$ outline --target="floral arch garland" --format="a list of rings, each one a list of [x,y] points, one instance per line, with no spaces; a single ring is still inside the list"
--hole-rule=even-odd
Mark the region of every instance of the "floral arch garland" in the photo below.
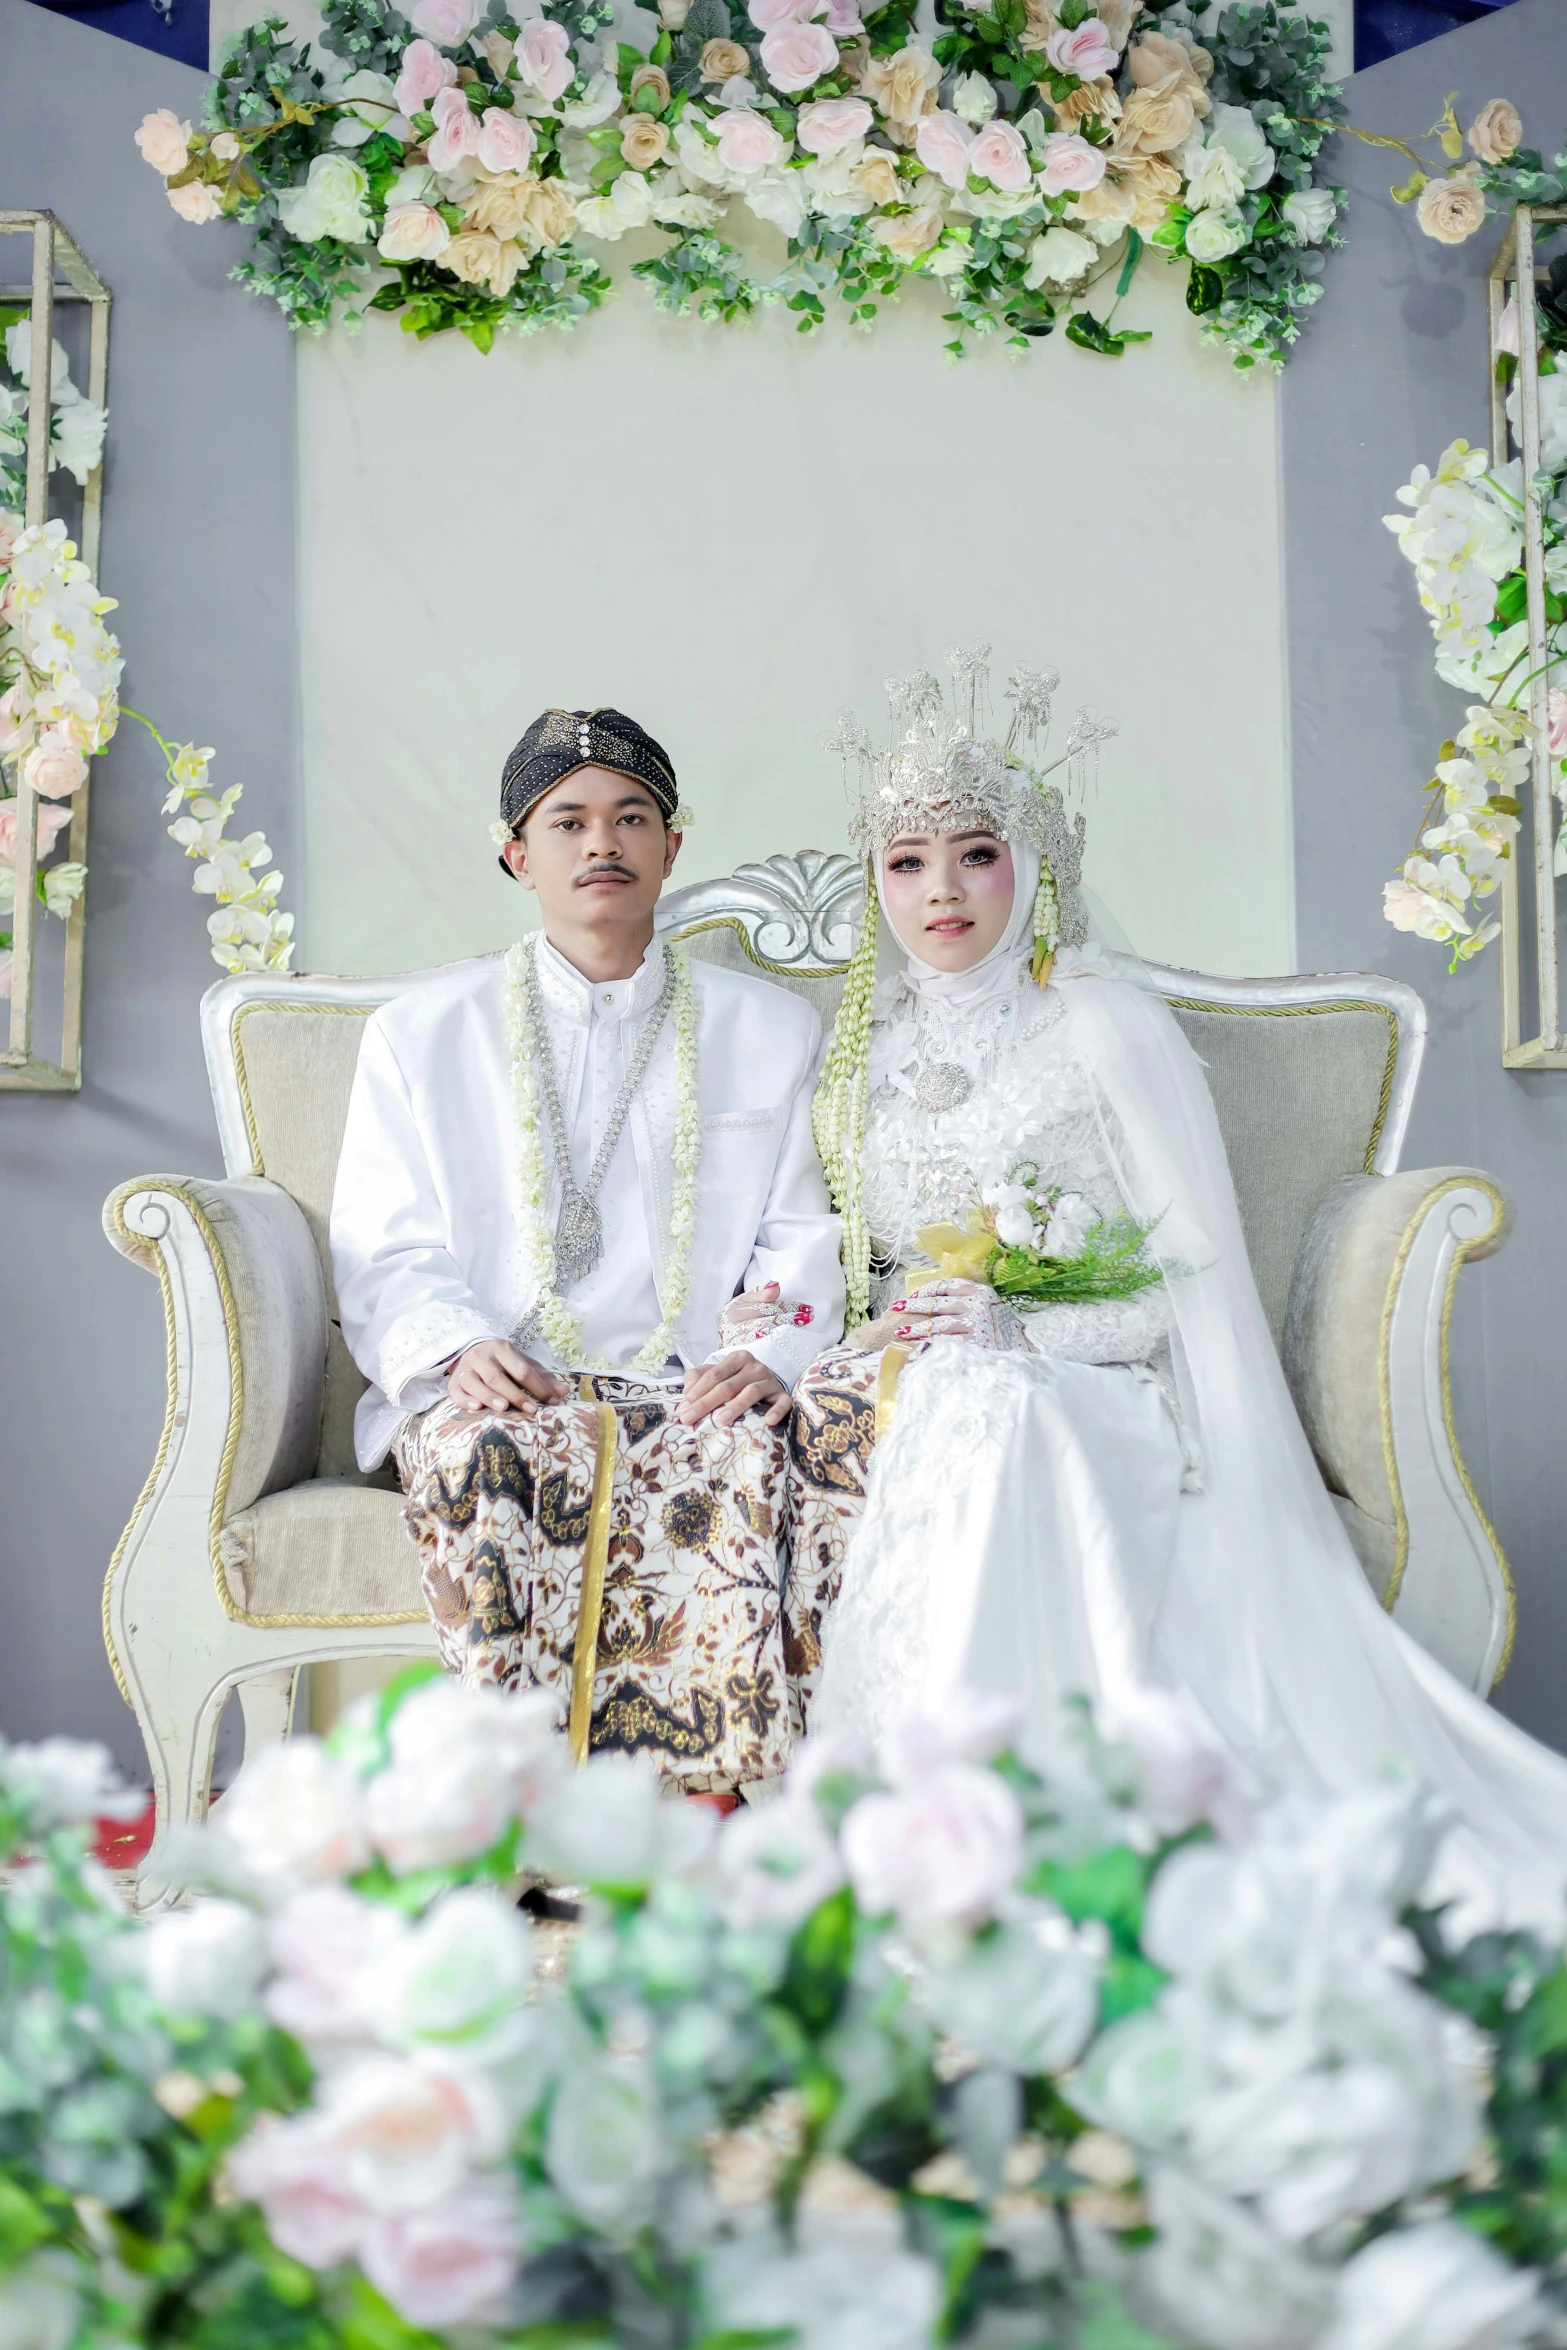
[[[613,35],[613,0],[549,0],[519,21],[501,0],[417,0],[405,18],[378,0],[329,0],[317,50],[290,40],[275,16],[238,35],[210,91],[200,131],[161,109],[136,134],[179,214],[194,224],[231,214],[255,230],[254,256],[235,274],[305,328],[385,310],[420,338],[455,327],[487,351],[498,330],[574,324],[612,290],[596,251],[634,229],[662,233],[662,250],[632,266],[663,308],[726,322],[779,302],[810,332],[838,302],[862,328],[913,278],[937,287],[955,356],[969,337],[1001,333],[1019,349],[1054,330],[1109,357],[1147,336],[1116,327],[1115,312],[1147,247],[1189,264],[1186,304],[1239,368],[1281,364],[1314,301],[1344,195],[1318,176],[1318,154],[1344,109],[1324,71],[1329,29],[1279,0],[938,0],[935,42],[915,37],[912,1],[738,0],[658,0],[659,33],[646,51]],[[785,233],[785,266],[763,276],[722,233],[737,207]]]

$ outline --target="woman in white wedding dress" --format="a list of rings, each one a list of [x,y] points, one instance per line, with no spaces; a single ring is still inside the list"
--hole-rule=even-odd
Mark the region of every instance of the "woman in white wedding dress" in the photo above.
[[[1003,744],[983,737],[984,655],[957,656],[957,712],[923,674],[893,687],[898,740],[879,754],[852,725],[841,743],[865,771],[858,830],[876,880],[818,1099],[817,1135],[843,1218],[852,1332],[800,1381],[793,1435],[791,1665],[812,1730],[880,1731],[962,1686],[1017,1700],[1027,1742],[1054,1738],[1066,1699],[1086,1694],[1113,1720],[1150,1688],[1181,1692],[1253,1789],[1346,1793],[1399,1771],[1437,1790],[1455,1820],[1429,1891],[1461,1900],[1467,1918],[1560,1926],[1567,1875],[1567,1763],[1484,1706],[1402,1633],[1373,1597],[1326,1493],[1287,1391],[1248,1264],[1225,1153],[1201,1067],[1168,1009],[1129,960],[1090,946],[1076,889],[1083,831],[1015,749],[1047,723],[1050,679],[1014,677],[1012,728]],[[1087,1228],[1130,1214],[1164,1277],[1130,1294],[1015,1309],[979,1279],[930,1280],[932,1225],[992,1225],[971,1261],[1015,1234],[1052,1256],[1073,1254]],[[1091,746],[1096,728],[1079,720],[1067,757]]]

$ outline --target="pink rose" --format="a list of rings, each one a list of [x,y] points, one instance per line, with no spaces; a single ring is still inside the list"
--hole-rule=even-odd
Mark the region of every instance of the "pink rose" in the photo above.
[[[969,1763],[957,1762],[935,1769],[896,1790],[862,1796],[846,1813],[839,1844],[860,1907],[871,1917],[895,1913],[906,1926],[955,1919],[975,1922],[992,1912],[1014,1883],[1022,1859],[1023,1817],[1017,1798],[999,1775]]]
[[[23,517],[10,509],[0,508],[0,567],[8,564],[24,526]],[[4,708],[4,698],[0,696],[0,708]]]
[[[71,809],[39,804],[36,811],[37,855],[40,862],[51,853],[61,832],[71,822]],[[14,868],[17,860],[19,821],[17,799],[11,798],[0,802],[0,867]]]
[[[956,192],[966,187],[974,134],[956,115],[945,110],[939,110],[921,118],[916,128],[915,147],[919,160]]]
[[[796,126],[796,140],[803,150],[821,157],[834,155],[867,133],[874,122],[873,109],[863,100],[856,97],[810,102],[800,111]]]
[[[568,35],[562,24],[542,19],[533,19],[521,26],[516,45],[516,63],[519,76],[551,105],[561,97],[574,79],[574,67],[570,56]]]
[[[1554,688],[1549,692],[1547,737],[1550,756],[1560,759],[1567,759],[1567,692]]]
[[[431,206],[416,202],[392,207],[386,215],[376,249],[385,260],[398,264],[437,259],[451,241],[451,232],[439,213]]]
[[[980,129],[969,152],[969,168],[973,173],[990,181],[994,187],[1005,192],[1018,192],[1028,187],[1032,179],[1032,167],[1027,146],[1018,130],[1009,122],[995,118]]]
[[[231,2152],[226,2167],[226,2184],[241,2200],[258,2204],[264,2213],[269,2234],[280,2251],[314,2269],[326,2269],[356,2254],[370,2215],[344,2185],[340,2153],[311,2115],[285,2121],[269,2115]]]
[[[750,0],[748,12],[752,24],[763,33],[783,26],[810,21],[825,14],[830,0]]]
[[[22,734],[22,727],[19,711],[21,685],[13,684],[0,698],[0,754],[9,754],[19,744]],[[0,510],[0,530],[8,522],[21,520],[4,510]]]
[[[426,147],[430,167],[438,173],[451,172],[464,156],[477,153],[481,127],[470,109],[466,91],[458,86],[437,92],[430,109],[437,126]]]
[[[727,110],[716,134],[718,157],[727,169],[741,173],[764,170],[778,160],[783,150],[783,142],[778,132],[765,118],[745,108]]]
[[[1119,64],[1119,52],[1098,16],[1091,16],[1074,28],[1059,26],[1046,40],[1045,51],[1050,64],[1061,74],[1076,76],[1087,82],[1116,71]]]
[[[483,0],[417,0],[417,4],[409,12],[409,19],[417,33],[446,48],[458,48],[469,39],[484,13]]]
[[[477,146],[478,159],[487,171],[498,174],[509,171],[522,172],[526,169],[536,143],[533,127],[526,117],[504,108],[492,107],[480,119]]]
[[[42,797],[66,798],[86,780],[87,760],[61,728],[50,728],[42,732],[22,768],[23,778],[30,788]]]
[[[792,92],[807,89],[838,65],[839,50],[831,34],[819,23],[802,23],[781,26],[765,33],[761,45],[761,63],[768,78],[779,91]]]
[[[329,1882],[311,1886],[292,1896],[270,1921],[269,1942],[278,1971],[265,1991],[264,2005],[272,2021],[307,2044],[344,2043],[365,2037],[370,2027],[364,2002],[376,1967],[409,1939],[411,1929],[401,1915],[384,1903],[368,1901],[339,1883]]]
[[[505,2174],[491,2173],[469,2179],[440,2205],[372,2225],[359,2252],[365,2276],[411,2325],[438,2329],[481,2319],[512,2285],[522,2254],[522,2232],[513,2185]]]
[[[428,40],[416,39],[404,49],[400,70],[394,86],[394,98],[400,113],[410,117],[425,108],[441,90],[455,84],[458,69],[451,60],[444,58]]]
[[[1041,144],[1042,166],[1039,177],[1043,193],[1052,197],[1071,191],[1080,192],[1096,187],[1105,176],[1106,164],[1103,152],[1080,134],[1057,131],[1047,135]]]
[[[194,225],[202,225],[220,216],[222,207],[217,192],[204,182],[194,181],[166,189],[172,207],[181,218]]]
[[[840,43],[857,39],[865,34],[865,25],[852,0],[830,0],[825,22],[826,28]]]
[[[169,109],[163,108],[146,114],[133,137],[147,162],[165,178],[185,169],[190,159],[188,147],[192,127],[189,121],[182,121]]]

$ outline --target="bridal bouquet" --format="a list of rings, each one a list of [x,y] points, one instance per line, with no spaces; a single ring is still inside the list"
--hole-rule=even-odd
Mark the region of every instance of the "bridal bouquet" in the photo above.
[[[662,1798],[652,1772],[619,1755],[569,1768],[545,1699],[463,1691],[416,1667],[323,1742],[302,1737],[251,1760],[190,1854],[207,1894],[146,1923],[127,1916],[76,1825],[115,1806],[99,1753],[61,1741],[0,1751],[0,2340],[31,2350],[565,2350],[771,2350],[925,2350],[941,2341],[994,2350],[1504,2350],[1562,2339],[1567,2261],[1567,1975],[1560,1952],[1513,1933],[1462,1943],[1416,1904],[1442,1825],[1414,1788],[1386,1785],[1340,1803],[1251,1810],[1175,1700],[1143,1699],[1116,1724],[1069,1723],[1044,1770],[1009,1752],[1005,1712],[975,1699],[903,1728],[880,1756],[808,1741],[777,1800],[728,1819]],[[581,1887],[582,1920],[562,1965],[512,1903],[520,1866]]]
[[[937,288],[955,354],[968,336],[1003,332],[1018,349],[1053,331],[1109,357],[1148,337],[1114,322],[1146,247],[1187,264],[1187,306],[1239,367],[1281,363],[1314,301],[1342,199],[1316,162],[1344,107],[1323,69],[1330,33],[1286,0],[939,0],[935,41],[920,38],[907,0],[659,0],[654,40],[619,38],[614,0],[552,0],[515,12],[501,0],[327,0],[319,44],[303,44],[272,14],[237,36],[212,87],[199,129],[167,108],[148,115],[135,136],[181,217],[194,225],[233,215],[254,231],[254,256],[235,273],[301,327],[390,310],[418,337],[455,327],[487,351],[497,330],[573,324],[611,291],[598,256],[629,232],[648,232],[659,248],[632,267],[664,308],[725,322],[779,302],[810,332],[837,300],[861,328],[913,278]],[[745,213],[783,234],[784,266],[760,273],[724,232]],[[1104,280],[1109,304],[1086,300]]]
[[[945,1222],[922,1228],[916,1236],[921,1249],[933,1259],[933,1270],[908,1275],[911,1288],[938,1277],[979,1280],[1016,1303],[1077,1303],[1128,1298],[1161,1282],[1163,1274],[1146,1247],[1153,1228],[1124,1213],[1103,1219],[1083,1196],[1041,1183],[1038,1168],[1027,1164],[1014,1169],[1005,1181],[985,1187],[982,1206],[970,1210],[964,1227]]]

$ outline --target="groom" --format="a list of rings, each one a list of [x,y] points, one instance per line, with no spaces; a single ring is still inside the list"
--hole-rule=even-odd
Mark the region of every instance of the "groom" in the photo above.
[[[811,1138],[810,1100],[820,1029],[814,1009],[765,981],[678,957],[654,938],[654,907],[681,845],[679,795],[668,755],[635,721],[607,708],[540,716],[505,762],[497,836],[506,868],[539,900],[543,935],[415,986],[369,1020],[360,1053],[334,1195],[330,1238],[343,1335],[370,1384],[355,1425],[362,1468],[396,1454],[443,1662],[467,1682],[557,1690],[575,1751],[642,1751],[685,1791],[726,1797],[783,1769],[790,1737],[781,1627],[786,1423],[794,1377],[843,1326],[838,1234]]]

